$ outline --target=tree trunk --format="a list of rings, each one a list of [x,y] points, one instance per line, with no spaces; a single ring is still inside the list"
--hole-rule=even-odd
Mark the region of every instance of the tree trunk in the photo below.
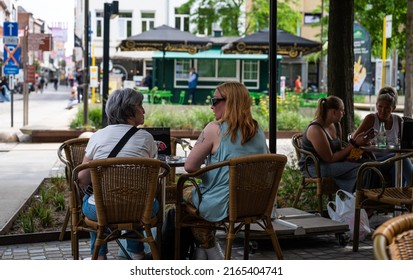
[[[343,140],[347,140],[347,135],[354,130],[354,109],[353,86],[354,82],[353,78],[354,72],[354,52],[353,47],[354,43],[353,33],[354,11],[354,0],[330,0],[329,17],[328,44],[328,94],[340,97],[344,103],[346,113],[341,122],[343,130]]]
[[[405,98],[404,111],[404,115],[410,117],[412,116],[412,102],[413,80],[413,22],[413,0],[407,0],[407,17],[406,30],[407,34],[406,38],[405,65]]]

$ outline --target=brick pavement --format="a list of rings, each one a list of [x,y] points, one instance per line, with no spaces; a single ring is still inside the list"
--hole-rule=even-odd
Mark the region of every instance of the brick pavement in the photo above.
[[[344,247],[339,244],[334,234],[327,235],[309,236],[290,239],[281,239],[280,243],[284,256],[285,260],[373,260],[372,242],[370,237],[360,243],[360,248],[358,253],[352,252],[352,243],[350,242]],[[5,260],[68,260],[72,259],[71,252],[71,245],[70,241],[53,241],[45,242],[0,246],[0,259]],[[253,240],[254,248],[250,256],[250,260],[268,260],[276,258],[270,240]],[[243,248],[242,239],[236,239],[233,245],[233,249],[232,258],[238,260],[243,259]],[[90,244],[89,239],[81,239],[79,245],[80,259],[90,257],[89,248]],[[109,250],[108,259],[112,260],[117,259],[118,245],[114,242],[109,243]],[[225,246],[225,237],[221,234],[217,235],[222,248]]]

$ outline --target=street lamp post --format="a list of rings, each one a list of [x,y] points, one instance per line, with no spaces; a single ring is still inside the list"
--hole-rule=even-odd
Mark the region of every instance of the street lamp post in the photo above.
[[[89,81],[88,82],[89,74],[88,76],[89,64],[89,0],[85,0],[84,17],[84,22],[85,26],[84,31],[84,40],[85,44],[84,49],[84,60],[83,81],[83,92],[84,114],[83,125],[86,126],[88,125],[88,91],[89,85],[88,87]]]
[[[102,128],[107,125],[107,119],[105,110],[106,102],[108,97],[109,85],[109,62],[110,56],[109,58],[110,30],[110,19],[114,18],[118,15],[119,11],[118,6],[118,1],[112,1],[112,3],[104,3],[104,22],[103,45],[103,68],[102,91]]]

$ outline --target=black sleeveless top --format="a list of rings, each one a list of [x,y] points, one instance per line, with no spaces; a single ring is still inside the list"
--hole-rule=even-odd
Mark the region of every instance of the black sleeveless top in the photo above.
[[[303,135],[302,142],[302,148],[307,151],[312,152],[321,162],[322,160],[321,159],[314,148],[312,144],[308,139],[307,136],[307,131],[309,127],[313,125],[317,125],[320,126],[326,135],[329,142],[330,147],[333,153],[334,153],[342,148],[341,139],[341,133],[338,122],[335,126],[337,134],[337,138],[333,139],[326,131],[322,126],[322,125],[317,122],[313,122],[308,125],[308,126]],[[304,160],[303,156],[299,161]]]

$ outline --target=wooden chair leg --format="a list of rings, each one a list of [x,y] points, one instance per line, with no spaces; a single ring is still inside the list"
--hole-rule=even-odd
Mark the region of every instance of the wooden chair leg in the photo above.
[[[63,241],[64,237],[69,221],[71,215],[70,208],[68,208],[66,212],[65,218],[63,223],[61,231],[59,237],[59,241]]]
[[[249,258],[249,246],[250,228],[250,224],[246,224],[244,228],[244,260],[248,260]]]
[[[72,253],[74,261],[79,259],[79,241],[78,234],[73,232],[72,237],[73,238],[71,244],[72,242]]]
[[[267,223],[267,227],[266,231],[267,231],[271,238],[272,244],[277,257],[280,260],[284,260],[281,248],[277,237],[274,229],[271,222],[270,218],[268,218],[266,222]]]
[[[145,230],[147,237],[149,240],[148,242],[150,247],[153,259],[154,260],[159,260],[160,258],[160,256],[157,249],[157,245],[152,235],[151,229],[149,228],[145,228]]]
[[[97,260],[98,258],[99,248],[100,250],[101,245],[105,243],[104,241],[103,234],[103,229],[98,229],[97,235],[93,251],[92,256],[92,260]]]
[[[360,207],[357,207],[356,205],[355,212],[354,222],[353,237],[353,252],[357,252],[358,251],[359,243],[359,239],[360,221],[360,211],[361,211]]]
[[[303,178],[300,186],[293,203],[292,207],[295,208],[297,207],[298,202],[305,187],[304,178]]]
[[[231,258],[232,245],[234,238],[235,240],[235,236],[234,231],[235,233],[234,223],[230,222],[229,227],[226,238],[225,258],[225,260],[230,260]]]

